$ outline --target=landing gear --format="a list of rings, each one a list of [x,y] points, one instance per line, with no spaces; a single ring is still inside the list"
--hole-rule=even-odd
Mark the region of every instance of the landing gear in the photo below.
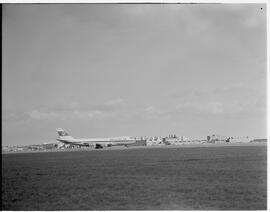
[[[102,149],[104,147],[102,145],[98,144],[96,144],[95,149]]]

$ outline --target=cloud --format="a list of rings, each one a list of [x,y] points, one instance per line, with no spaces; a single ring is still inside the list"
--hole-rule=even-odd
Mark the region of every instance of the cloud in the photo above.
[[[30,118],[32,119],[41,120],[45,120],[60,119],[64,119],[66,118],[65,114],[63,114],[52,112],[44,112],[36,110],[35,110],[28,112]]]
[[[99,111],[105,111],[103,112],[107,111],[107,112],[120,110],[124,106],[125,100],[121,98],[115,98],[117,99],[113,99],[109,100],[102,104],[97,105],[93,107],[91,107],[92,110]]]
[[[90,120],[103,118],[109,115],[105,113],[105,112],[93,110],[87,110],[69,109],[71,110],[67,110],[59,112],[37,110],[33,110],[27,113],[30,119],[35,120],[57,120],[76,119],[88,119]]]
[[[241,113],[243,110],[243,105],[240,104],[236,102],[221,102],[215,101],[211,102],[207,102],[201,103],[203,102],[199,102],[193,101],[195,102],[190,102],[178,104],[176,107],[177,110],[183,112],[189,111],[187,112],[192,113],[204,114],[213,115],[238,114]]]
[[[151,113],[150,114],[155,112],[155,108],[153,106],[149,106],[143,109],[143,111],[147,113]]]
[[[186,107],[186,104],[191,104],[190,106],[194,108],[198,107],[198,105],[203,105],[199,107],[217,108],[218,103],[222,105],[223,108],[232,108],[233,111],[240,111],[239,107],[243,107],[245,109],[243,105],[247,108],[252,102],[256,102],[261,99],[266,100],[266,91],[263,86],[258,86],[254,83],[252,87],[248,80],[247,82],[236,82],[231,84],[227,84],[213,87],[214,88],[202,89],[196,89],[182,90],[171,95],[171,100],[180,102],[179,107]],[[256,111],[256,107],[252,109]]]
[[[78,118],[96,119],[109,118],[115,117],[115,113],[116,114],[121,111],[121,105],[122,107],[125,101],[121,98],[116,98],[114,99],[109,100],[102,104],[94,106],[94,107],[85,108],[82,110],[79,108],[73,111],[73,117]]]
[[[142,109],[137,112],[137,116],[138,116],[143,119],[149,120],[164,119],[169,119],[170,117],[170,111],[167,109],[163,109],[152,106],[148,106]],[[136,118],[136,115],[135,116]]]
[[[27,113],[23,112],[11,112],[3,111],[2,116],[3,114],[2,120],[8,122],[12,122],[17,121],[15,122],[21,121],[25,121],[29,119],[29,115]]]
[[[106,102],[105,105],[110,106],[116,106],[121,104],[124,103],[124,99],[120,98],[115,98],[117,99],[113,99]]]
[[[201,97],[207,95],[211,92],[209,89],[199,89],[201,90],[195,89],[184,89],[186,90],[181,90],[172,94],[171,97],[175,99],[183,99],[192,98]]]
[[[72,109],[79,108],[80,107],[80,103],[78,102],[74,102],[70,103],[69,107]]]
[[[203,106],[202,109],[202,110],[216,115],[219,114],[223,114],[224,112],[223,104],[222,104],[219,102],[211,102],[205,105],[201,105]]]
[[[81,111],[75,110],[74,112],[73,110],[72,117],[80,119],[88,119],[92,120],[93,119],[98,119],[103,118],[107,115],[103,113],[105,112],[91,110],[87,111]]]
[[[115,98],[117,99],[112,99],[105,102],[101,104],[94,106],[92,105],[82,104],[78,102],[72,102],[67,105],[56,105],[48,107],[38,107],[32,110],[27,112],[26,115],[29,119],[38,120],[54,120],[79,119],[87,119],[91,120],[96,119],[106,119],[116,117],[118,113],[120,114],[123,108],[121,107],[125,101],[121,98]],[[15,120],[14,114],[10,114],[7,118]]]

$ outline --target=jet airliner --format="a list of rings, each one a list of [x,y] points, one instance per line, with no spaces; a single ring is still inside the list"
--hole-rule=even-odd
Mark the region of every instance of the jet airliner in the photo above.
[[[71,136],[64,130],[60,128],[56,129],[59,138],[55,139],[65,144],[90,147],[89,146],[91,145],[96,147],[94,148],[102,148],[105,146],[109,147],[114,146],[118,146],[122,145],[128,147],[128,145],[131,145],[136,143],[136,141],[134,138],[125,136],[125,137],[104,138],[88,138],[78,139],[74,138]]]

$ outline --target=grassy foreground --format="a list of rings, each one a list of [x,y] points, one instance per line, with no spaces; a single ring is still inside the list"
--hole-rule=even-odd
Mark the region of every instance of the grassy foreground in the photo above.
[[[141,210],[187,210],[191,209],[200,210],[266,210],[267,200],[267,146],[234,146],[232,147],[159,148],[147,149],[132,149],[107,151],[99,150],[95,151],[57,152],[17,154],[2,154],[2,210]]]

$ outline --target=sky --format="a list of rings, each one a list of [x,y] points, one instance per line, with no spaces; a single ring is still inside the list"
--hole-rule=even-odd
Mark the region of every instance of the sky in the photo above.
[[[3,4],[2,29],[2,145],[10,145],[37,144],[47,142],[54,142],[57,135],[55,129],[61,127],[74,137],[83,138],[123,136],[166,136],[170,134],[182,135],[192,138],[204,138],[208,135],[216,134],[232,136],[248,136],[256,138],[267,138],[266,123],[267,74],[266,65],[266,4],[38,4]]]

